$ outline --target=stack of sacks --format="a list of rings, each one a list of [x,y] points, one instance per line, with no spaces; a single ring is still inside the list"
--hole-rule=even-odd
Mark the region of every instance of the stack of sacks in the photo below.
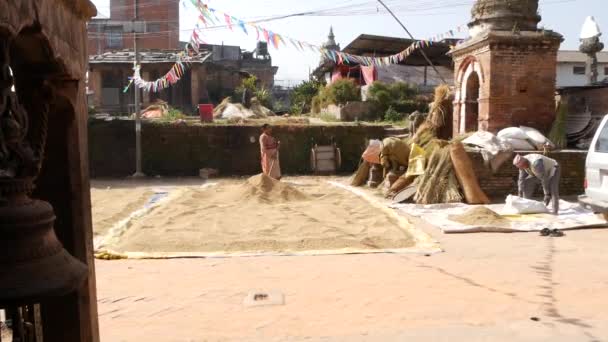
[[[542,150],[544,146],[554,147],[553,144],[541,133],[536,129],[524,126],[519,127],[512,127],[506,128],[498,132],[497,136],[499,139],[512,146],[514,150]]]

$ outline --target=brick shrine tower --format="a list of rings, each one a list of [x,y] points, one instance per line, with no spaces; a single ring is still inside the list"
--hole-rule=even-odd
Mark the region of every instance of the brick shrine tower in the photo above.
[[[450,53],[454,59],[455,70],[454,135],[479,129],[495,133],[504,127],[524,125],[536,128],[545,133],[550,129],[555,117],[556,58],[558,49],[563,39],[560,34],[536,28],[541,19],[538,13],[538,0],[477,0],[472,9],[472,19],[468,26],[471,37],[453,49]]]

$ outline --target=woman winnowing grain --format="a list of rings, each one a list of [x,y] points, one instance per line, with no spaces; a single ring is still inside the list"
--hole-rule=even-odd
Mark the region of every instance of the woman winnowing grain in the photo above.
[[[261,158],[262,172],[272,178],[279,180],[281,177],[281,172],[279,160],[279,151],[280,141],[277,141],[272,135],[272,129],[270,125],[264,124],[262,127],[263,131],[259,139],[261,154]]]

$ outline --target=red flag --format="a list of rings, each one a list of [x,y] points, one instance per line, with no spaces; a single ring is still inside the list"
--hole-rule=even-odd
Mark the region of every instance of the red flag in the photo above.
[[[270,42],[270,38],[269,33],[266,29],[263,29],[263,34],[266,41],[268,43]]]
[[[253,26],[256,30],[256,40],[260,41],[258,40],[260,40],[260,36],[258,27],[254,25]]]
[[[225,18],[225,20],[230,30],[232,30],[232,25],[231,18],[228,14],[224,14]]]

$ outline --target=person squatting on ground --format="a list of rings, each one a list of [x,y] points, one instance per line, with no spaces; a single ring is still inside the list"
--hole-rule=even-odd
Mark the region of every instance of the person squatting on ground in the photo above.
[[[261,153],[261,164],[263,173],[272,178],[279,180],[281,177],[281,171],[279,159],[279,151],[280,141],[277,141],[272,135],[272,127],[268,124],[264,124],[262,127],[263,132],[260,136],[259,140]]]
[[[513,163],[519,170],[518,187],[518,195],[528,199],[532,197],[539,183],[541,184],[544,194],[544,202],[546,206],[552,201],[553,214],[557,215],[559,208],[559,194],[560,168],[557,161],[539,154],[529,154],[524,156],[518,155],[515,156]]]
[[[410,147],[407,143],[400,139],[395,137],[384,138],[380,155],[380,161],[385,171],[398,172],[400,168],[406,168],[408,164],[410,151]]]

